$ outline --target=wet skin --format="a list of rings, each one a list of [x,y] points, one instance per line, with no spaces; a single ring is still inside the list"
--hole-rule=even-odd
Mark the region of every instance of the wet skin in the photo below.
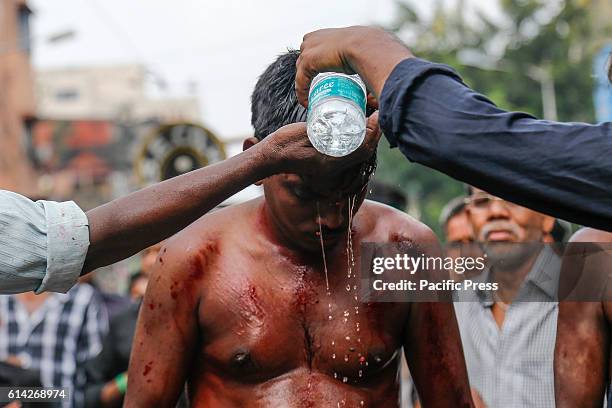
[[[555,392],[556,406],[560,408],[571,407],[602,407],[607,387],[611,380],[610,375],[612,367],[610,329],[612,322],[612,301],[590,302],[561,301],[559,305],[559,311],[554,365],[555,377]],[[612,268],[612,257],[609,250],[612,239],[612,233],[586,228],[579,231],[572,237],[571,242],[578,243],[604,243],[608,251],[595,251],[589,255],[590,266],[575,264],[569,265],[565,258],[562,273],[570,273],[587,270],[589,280],[607,276]],[[606,288],[606,299],[610,298],[611,287],[603,281],[601,286]],[[583,251],[590,248],[582,246],[575,249]],[[573,249],[570,243],[566,253]],[[580,257],[576,262],[581,262]]]
[[[358,278],[347,278],[348,197],[339,189],[337,198],[321,182],[317,184],[318,191],[305,187],[296,176],[280,175],[264,184],[267,199],[258,199],[206,215],[170,240],[160,254],[141,310],[130,365],[126,406],[173,406],[187,380],[191,404],[195,407],[358,407],[363,406],[398,407],[397,377],[400,351],[403,346],[424,406],[449,407],[471,406],[467,376],[452,304],[360,303],[355,300],[356,290],[347,291],[347,283],[359,285]],[[386,206],[366,201],[357,212],[365,190],[356,189],[360,196],[354,206],[354,216],[351,228],[355,265],[359,265],[359,246],[362,241],[410,241],[430,246],[438,241],[429,229],[404,214]],[[317,201],[323,231],[331,297],[328,296],[318,230]]]

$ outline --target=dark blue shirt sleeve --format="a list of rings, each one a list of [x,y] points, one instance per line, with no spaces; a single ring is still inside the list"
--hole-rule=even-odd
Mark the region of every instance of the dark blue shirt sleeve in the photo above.
[[[379,103],[381,128],[392,146],[397,146],[408,159],[438,170],[454,178],[482,189],[490,193],[541,212],[581,224],[612,231],[612,122],[595,125],[580,123],[562,123],[539,120],[525,113],[503,111],[485,97],[468,88],[450,67],[411,57],[399,63],[386,81]]]

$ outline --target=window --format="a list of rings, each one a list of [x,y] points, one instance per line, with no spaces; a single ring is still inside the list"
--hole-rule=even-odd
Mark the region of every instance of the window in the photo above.
[[[25,6],[20,6],[18,9],[18,16],[19,36],[18,40],[20,49],[25,52],[30,53],[31,49],[30,21],[31,12],[29,8]]]
[[[78,99],[79,95],[78,91],[75,89],[62,89],[58,91],[57,91],[55,95],[55,99],[58,101],[73,101],[77,99]]]

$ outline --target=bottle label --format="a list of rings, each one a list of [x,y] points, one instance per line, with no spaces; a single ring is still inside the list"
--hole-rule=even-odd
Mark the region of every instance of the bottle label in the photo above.
[[[309,106],[308,110],[310,113],[311,107],[316,105],[323,99],[331,97],[341,97],[353,101],[365,114],[367,101],[366,96],[361,86],[351,79],[341,76],[330,75],[319,82],[309,91]]]

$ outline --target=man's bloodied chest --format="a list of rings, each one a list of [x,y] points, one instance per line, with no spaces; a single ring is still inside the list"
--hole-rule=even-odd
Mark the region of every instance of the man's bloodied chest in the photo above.
[[[202,339],[202,361],[225,375],[245,381],[263,382],[297,369],[306,368],[324,373],[339,381],[354,384],[366,383],[387,366],[397,362],[395,358],[401,346],[408,309],[407,304],[385,303],[362,303],[357,295],[359,279],[349,279],[344,270],[339,274],[333,270],[329,271],[329,292],[324,277],[320,273],[307,267],[286,273],[274,273],[275,263],[264,264],[255,262],[243,273],[215,273],[203,295],[199,310]]]

